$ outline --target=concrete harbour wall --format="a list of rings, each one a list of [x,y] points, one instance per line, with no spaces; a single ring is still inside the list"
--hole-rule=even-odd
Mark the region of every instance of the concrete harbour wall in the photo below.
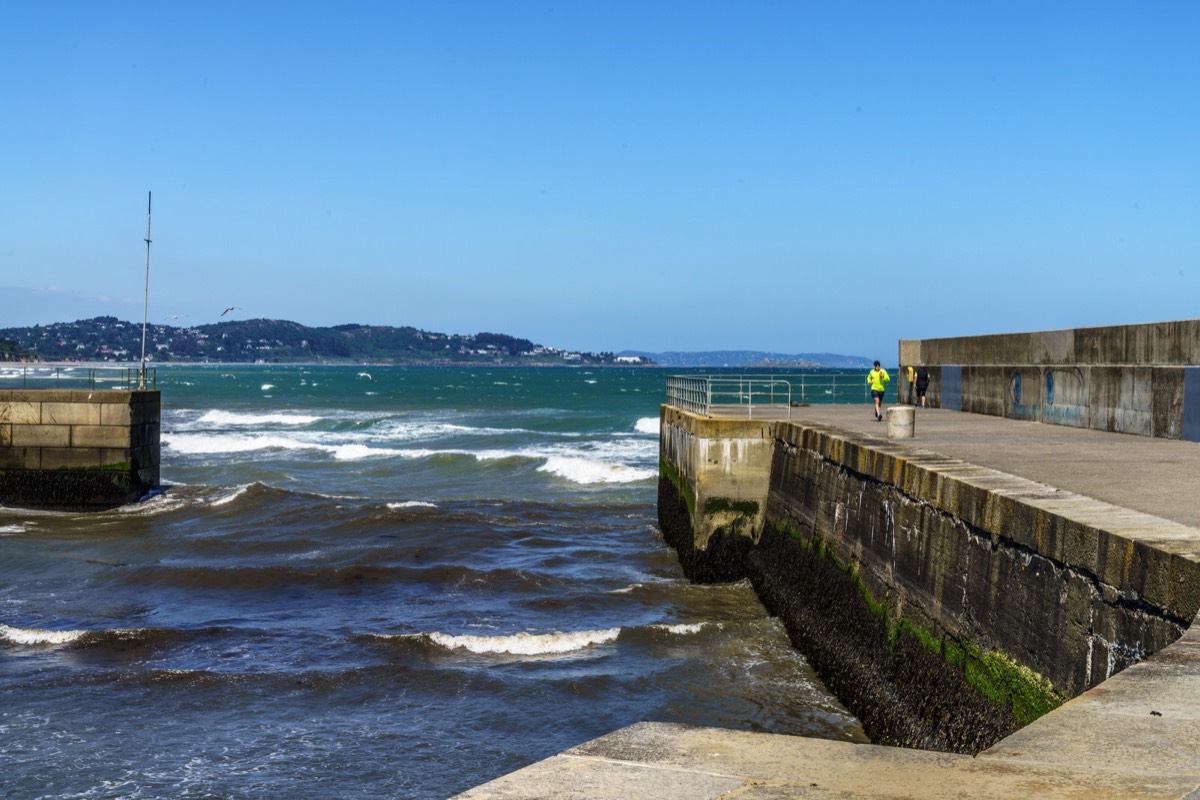
[[[902,340],[898,346],[901,366],[926,366],[932,378],[927,400],[936,407],[1063,425],[1155,437],[1200,441],[1200,319],[1135,325],[924,340]],[[912,391],[902,368],[900,379],[900,396],[907,399]]]
[[[668,406],[662,406],[660,484],[665,483],[664,491],[671,492],[672,502],[659,505],[660,512],[679,516],[662,529],[687,532],[672,543],[680,554],[682,566],[690,579],[705,581],[728,579],[738,571],[742,553],[747,543],[754,540],[762,526],[774,443],[772,423],[758,420],[712,420]],[[694,558],[696,551],[704,551],[706,558]]]
[[[876,742],[972,754],[1177,639],[1200,610],[1200,565],[1192,552],[1173,552],[1170,541],[1188,541],[1192,530],[1139,514],[954,459],[813,424],[759,422],[762,445],[754,446],[755,467],[744,474],[734,466],[732,441],[752,437],[729,421],[706,419],[664,405],[661,437],[660,524],[691,575],[698,580],[748,578],[826,683],[859,718]],[[739,501],[744,514],[740,522],[728,515]],[[764,471],[760,458],[768,450],[771,463]]]
[[[0,505],[63,510],[99,510],[134,502],[160,484],[160,393],[156,390],[0,390]]]

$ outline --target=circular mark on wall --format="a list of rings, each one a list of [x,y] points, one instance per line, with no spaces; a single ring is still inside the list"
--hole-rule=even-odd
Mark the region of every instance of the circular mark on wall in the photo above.
[[[1013,375],[1012,380],[1012,393],[1014,404],[1020,405],[1021,401],[1022,382],[1021,373],[1018,372]]]
[[[1054,383],[1053,374],[1048,372],[1046,376],[1046,400],[1047,404],[1054,404]]]

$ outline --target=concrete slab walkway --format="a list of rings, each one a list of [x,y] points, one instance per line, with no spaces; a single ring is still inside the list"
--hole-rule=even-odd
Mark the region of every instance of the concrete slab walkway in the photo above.
[[[893,443],[923,449],[1179,523],[1200,529],[1200,443],[1117,434],[936,409],[917,410],[914,438]],[[887,440],[886,422],[875,422],[871,405],[812,406],[792,409],[792,420],[827,425]]]

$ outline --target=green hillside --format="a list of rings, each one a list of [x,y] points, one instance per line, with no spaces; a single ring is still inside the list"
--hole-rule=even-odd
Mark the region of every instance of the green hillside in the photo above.
[[[621,358],[611,353],[575,352],[535,344],[528,340],[497,333],[462,335],[429,332],[410,327],[373,326],[350,324],[331,327],[309,327],[291,321],[255,319],[188,327],[151,325],[146,329],[146,360],[156,363],[222,362],[239,363],[367,363],[425,365],[453,364],[590,365],[649,363],[646,359]],[[142,354],[142,325],[107,316],[73,322],[1,330],[0,359],[12,360],[26,353],[42,361],[137,362]]]

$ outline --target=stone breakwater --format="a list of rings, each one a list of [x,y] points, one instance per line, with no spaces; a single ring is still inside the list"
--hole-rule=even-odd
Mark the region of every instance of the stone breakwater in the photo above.
[[[813,422],[713,420],[664,406],[662,416],[659,516],[665,538],[677,549],[686,573],[696,581],[748,578],[832,691],[858,716],[875,742],[973,754],[1179,638],[1200,608],[1200,569],[1196,529],[922,448]]]
[[[103,510],[134,502],[159,485],[160,467],[160,393],[156,390],[13,390],[0,390],[0,505],[67,511]]]

